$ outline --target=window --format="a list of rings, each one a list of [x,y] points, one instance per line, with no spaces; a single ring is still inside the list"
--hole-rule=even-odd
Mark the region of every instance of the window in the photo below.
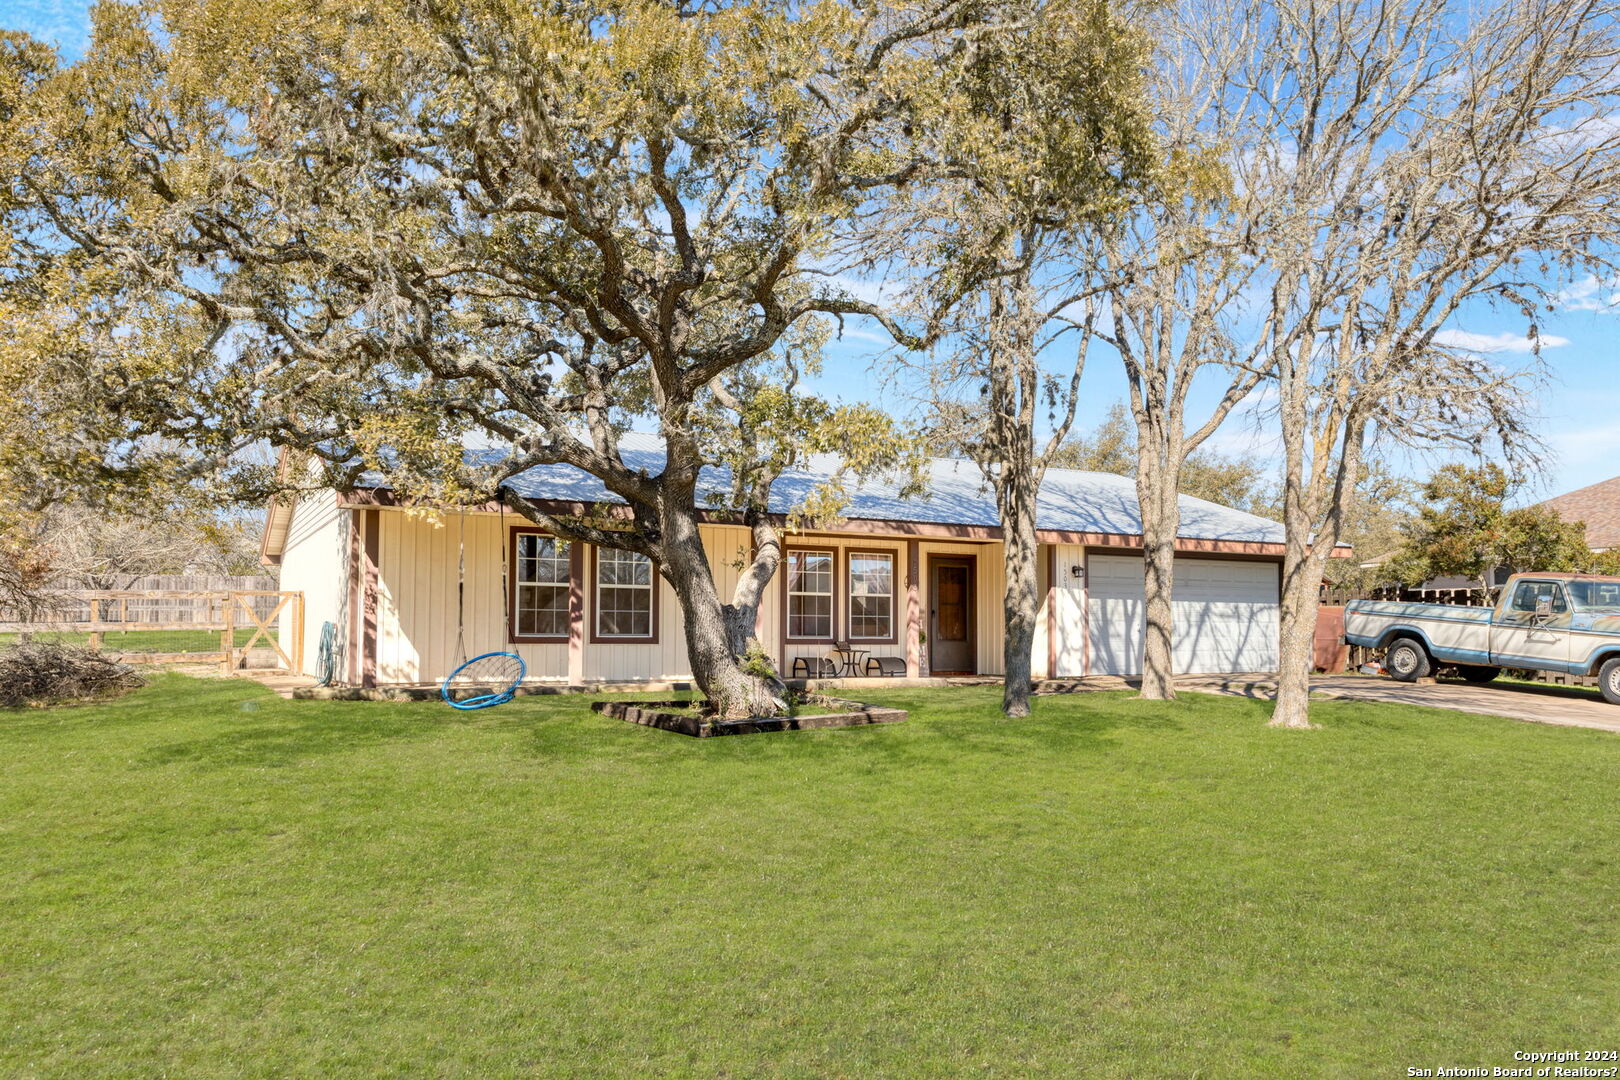
[[[656,611],[655,606],[656,587],[653,563],[645,556],[621,549],[598,548],[595,557],[595,627],[594,640],[632,641],[651,642],[655,640]]]
[[[849,637],[854,640],[894,641],[894,554],[879,552],[851,552],[849,556]]]
[[[571,583],[571,558],[568,544],[550,536],[534,532],[514,533],[513,638],[528,640],[567,640],[569,633],[569,595]]]
[[[787,610],[787,640],[816,640],[829,641],[833,639],[834,555],[832,551],[808,550],[790,550],[787,554]]]
[[[1544,599],[1551,600],[1551,612],[1561,614],[1568,610],[1561,588],[1556,583],[1527,581],[1518,584],[1512,605],[1512,611],[1523,613],[1533,613],[1537,611],[1539,602]]]

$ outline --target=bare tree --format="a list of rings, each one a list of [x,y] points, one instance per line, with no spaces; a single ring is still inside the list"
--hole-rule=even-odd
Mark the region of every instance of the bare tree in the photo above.
[[[1468,351],[1444,332],[1454,319],[1494,303],[1522,313],[1530,342],[1537,341],[1538,315],[1565,274],[1603,262],[1620,222],[1620,126],[1613,123],[1620,49],[1612,7],[1586,0],[1537,0],[1474,7],[1437,0],[1284,2],[1209,6],[1205,19],[1242,30],[1223,45],[1237,55],[1224,107],[1241,107],[1267,119],[1273,138],[1241,160],[1240,186],[1269,194],[1271,205],[1255,240],[1270,290],[1263,321],[1267,363],[1275,375],[1284,448],[1287,545],[1284,572],[1280,687],[1273,725],[1307,727],[1309,666],[1318,592],[1326,561],[1343,534],[1368,447],[1381,442],[1523,449],[1531,416],[1526,393],[1537,359],[1511,365]]]
[[[901,207],[867,250],[899,255],[919,278],[913,295],[931,340],[945,340],[927,375],[936,438],[972,458],[997,502],[1005,556],[1004,714],[1028,716],[1038,608],[1036,495],[1050,461],[1068,434],[1079,400],[1079,386],[1091,337],[1090,321],[1070,318],[1093,291],[1074,266],[1075,236],[1129,204],[1152,169],[1156,147],[1146,123],[1140,71],[1145,42],[1122,13],[1105,4],[1031,0],[1010,10],[1016,33],[972,43],[964,69],[961,104],[931,135],[936,173],[919,198]],[[1063,351],[1062,360],[1048,364],[1047,350]],[[1073,351],[1060,339],[1077,330]]]

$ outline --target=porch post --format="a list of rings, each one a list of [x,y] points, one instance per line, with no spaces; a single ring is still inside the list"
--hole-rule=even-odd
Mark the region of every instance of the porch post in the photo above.
[[[573,687],[584,686],[584,673],[583,654],[585,630],[584,617],[584,573],[583,544],[575,542],[569,544],[570,556],[570,584],[568,600],[569,627],[568,650],[568,684]],[[659,585],[654,575],[654,588]]]
[[[1048,544],[1046,562],[1048,585],[1046,600],[1047,608],[1047,638],[1046,679],[1054,679],[1058,677],[1057,663],[1058,655],[1058,619],[1057,610],[1058,588],[1056,572],[1056,544]]]
[[[921,630],[921,612],[919,582],[919,542],[911,539],[907,545],[906,557],[907,563],[907,609],[906,666],[908,678],[918,678],[921,674],[920,636]]]
[[[365,527],[363,575],[363,630],[361,684],[369,689],[377,685],[379,603],[380,511],[373,509],[364,512]]]

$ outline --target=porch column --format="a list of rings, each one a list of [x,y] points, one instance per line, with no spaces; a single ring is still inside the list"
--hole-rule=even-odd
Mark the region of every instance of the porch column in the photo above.
[[[1050,544],[1046,547],[1047,555],[1046,564],[1048,583],[1046,600],[1047,608],[1047,640],[1046,678],[1055,679],[1058,675],[1058,618],[1057,609],[1058,589],[1056,562],[1056,545]]]
[[[907,566],[906,582],[907,616],[906,647],[906,669],[908,678],[918,678],[921,674],[921,652],[919,639],[921,632],[921,611],[919,581],[919,541],[909,540],[907,546],[906,556]]]
[[[574,542],[569,544],[570,560],[570,581],[568,599],[569,630],[568,647],[568,684],[574,687],[583,686],[585,681],[583,655],[585,633],[584,614],[584,573],[583,544]]]
[[[367,688],[375,687],[377,682],[379,603],[380,519],[380,511],[373,509],[365,512],[364,560],[363,567],[363,631],[361,685]]]

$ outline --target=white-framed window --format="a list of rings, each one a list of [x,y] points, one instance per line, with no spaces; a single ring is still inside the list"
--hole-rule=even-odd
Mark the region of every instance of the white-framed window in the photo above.
[[[787,552],[786,596],[787,640],[829,641],[833,639],[835,555],[831,550],[793,549]]]
[[[569,635],[569,596],[571,581],[571,559],[567,542],[536,532],[518,532],[514,538],[514,572],[513,637],[520,639],[566,640]]]
[[[620,549],[597,548],[595,558],[595,634],[595,640],[618,641],[633,640],[647,642],[655,640],[656,614],[656,578],[652,561],[644,555]]]
[[[895,557],[892,552],[870,552],[852,551],[849,555],[848,571],[849,593],[849,637],[853,640],[878,640],[889,641],[894,639],[894,571]]]

